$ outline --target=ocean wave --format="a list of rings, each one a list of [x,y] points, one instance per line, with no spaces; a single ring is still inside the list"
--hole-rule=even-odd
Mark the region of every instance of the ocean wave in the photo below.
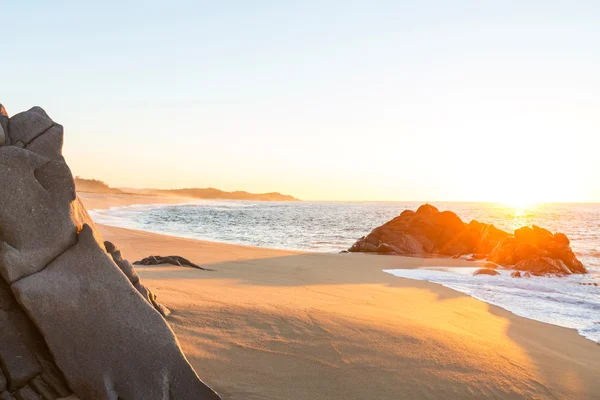
[[[592,277],[585,275],[573,275],[561,278],[551,277],[511,278],[509,270],[498,270],[499,276],[471,276],[477,268],[453,268],[439,267],[444,270],[427,268],[410,270],[406,269],[383,270],[397,277],[433,282],[468,295],[477,299],[505,309],[519,316],[563,327],[575,329],[583,336],[600,344],[600,312],[600,287],[581,283],[594,283]]]

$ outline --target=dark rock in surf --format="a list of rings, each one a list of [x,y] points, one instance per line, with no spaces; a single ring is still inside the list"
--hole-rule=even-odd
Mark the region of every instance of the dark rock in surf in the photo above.
[[[484,268],[476,270],[473,274],[473,276],[482,275],[488,275],[493,276],[500,275],[498,274],[500,273],[493,269]]]
[[[547,257],[536,257],[536,258],[519,261],[514,267],[515,270],[526,271],[532,275],[537,276],[544,276],[548,275],[563,276],[569,275],[572,273],[562,260],[558,259],[554,259]]]

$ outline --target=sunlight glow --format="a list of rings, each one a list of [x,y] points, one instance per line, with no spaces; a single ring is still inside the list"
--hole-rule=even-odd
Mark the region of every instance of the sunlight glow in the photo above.
[[[503,205],[509,208],[513,209],[513,213],[515,217],[522,217],[526,215],[528,211],[534,210],[540,202],[529,201],[525,200],[514,200],[512,201],[504,202]]]
[[[163,18],[157,7],[140,8],[119,3],[96,5],[71,1],[74,10],[66,15],[51,2],[34,8],[18,5],[3,10],[3,32],[20,31],[20,21],[36,18],[32,33],[3,42],[5,54],[19,54],[19,62],[1,64],[3,75],[13,77],[3,82],[2,100],[10,114],[41,104],[55,121],[65,126],[65,156],[74,175],[101,180],[114,187],[149,188],[216,188],[227,191],[243,190],[254,193],[279,192],[305,200],[442,201],[500,202],[522,206],[534,202],[600,202],[600,157],[600,112],[600,59],[597,44],[600,40],[597,3],[568,8],[575,13],[564,13],[560,5],[518,4],[522,18],[515,18],[512,2],[495,2],[490,8],[441,2],[434,8],[421,1],[407,8],[405,2],[384,1],[376,7],[366,1],[347,8],[343,2],[279,2],[231,7],[215,2],[190,2],[190,11],[173,18]],[[101,37],[92,29],[80,29],[105,24],[104,14],[116,19],[110,31]],[[37,68],[42,53],[51,57],[38,74],[22,65]],[[177,140],[165,140],[165,132],[164,127]],[[23,82],[36,91],[23,90]],[[65,21],[58,28],[54,19]],[[165,59],[154,54],[171,54]]]

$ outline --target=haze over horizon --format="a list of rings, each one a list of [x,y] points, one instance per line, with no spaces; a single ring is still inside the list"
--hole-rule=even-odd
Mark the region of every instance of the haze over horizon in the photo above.
[[[426,199],[394,199],[380,200],[360,199],[346,200],[332,199],[328,200],[324,199],[303,199],[296,196],[292,193],[284,193],[276,191],[262,192],[257,192],[235,189],[227,191],[222,190],[216,187],[187,187],[171,188],[149,187],[119,186],[114,186],[102,181],[111,188],[125,191],[126,194],[128,190],[136,191],[141,190],[155,190],[159,191],[166,190],[177,190],[198,189],[203,190],[210,189],[229,193],[236,192],[247,192],[250,194],[262,194],[277,193],[284,195],[291,196],[300,201],[329,202],[373,202],[392,203],[396,202],[400,203],[404,202],[417,203],[431,203],[435,206],[435,203],[493,203],[519,209],[518,211],[525,211],[525,209],[533,208],[543,204],[570,204],[600,204],[600,201],[534,201],[514,202],[509,200],[505,201],[465,200]],[[79,176],[76,179],[88,179]]]
[[[145,7],[114,2],[87,4],[71,1],[13,3],[2,6],[4,57],[0,71],[6,79],[0,99],[11,115],[37,105],[43,106],[52,118],[65,126],[65,156],[75,175],[102,180],[114,187],[161,188],[212,187],[227,191],[278,192],[306,200],[488,201],[497,202],[600,202],[600,138],[600,50],[600,3],[583,1],[509,1],[494,5],[476,1],[438,2],[374,2],[334,1],[281,4],[269,2],[146,2]]]

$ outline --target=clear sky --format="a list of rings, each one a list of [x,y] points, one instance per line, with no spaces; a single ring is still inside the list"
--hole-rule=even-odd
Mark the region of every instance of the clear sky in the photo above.
[[[41,104],[66,130],[65,155],[75,175],[103,180],[113,186],[177,188],[182,187],[216,187],[224,190],[277,191],[305,199],[344,200],[600,201],[600,0],[589,1],[445,1],[117,1],[0,1],[1,79],[0,100],[11,114]]]

